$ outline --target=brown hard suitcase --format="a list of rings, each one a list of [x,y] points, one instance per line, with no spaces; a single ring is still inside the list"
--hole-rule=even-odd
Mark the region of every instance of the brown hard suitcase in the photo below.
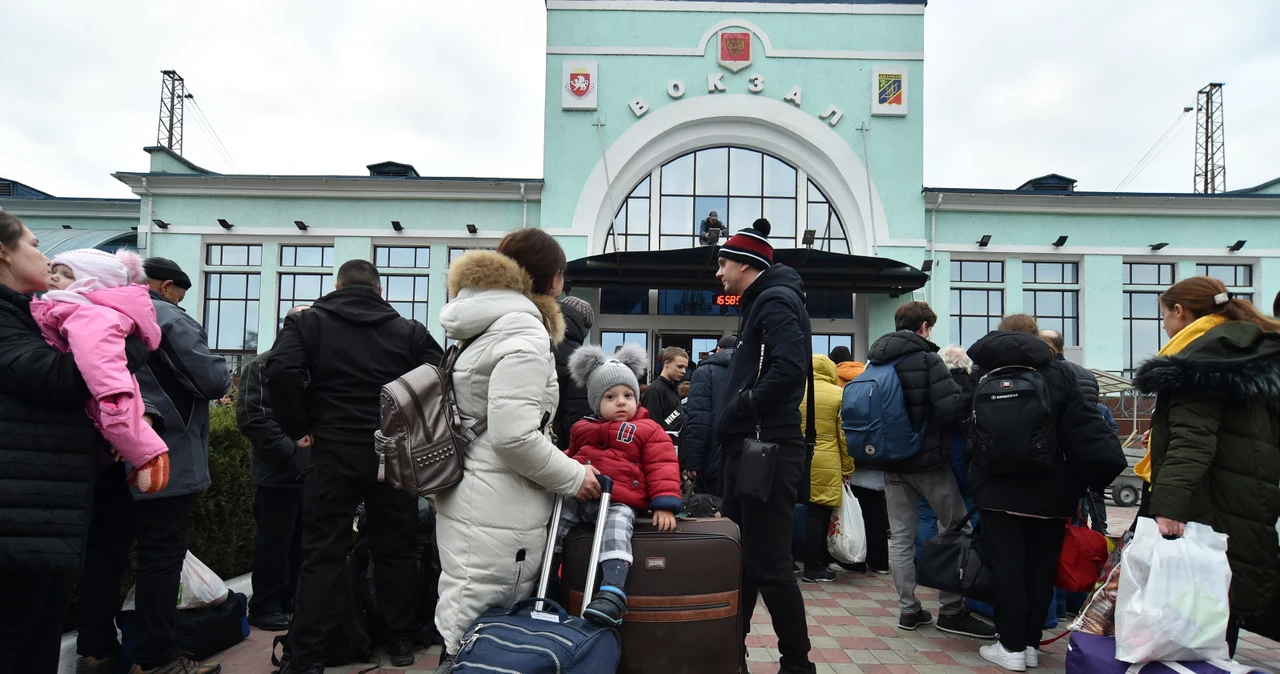
[[[741,580],[741,549],[738,526],[726,518],[679,520],[676,532],[662,533],[641,515],[636,522],[632,540],[634,561],[627,578],[628,611],[620,631],[623,652],[618,674],[736,674],[745,652],[739,616]],[[565,540],[561,598],[574,614],[579,613],[594,530],[584,525],[573,528]]]

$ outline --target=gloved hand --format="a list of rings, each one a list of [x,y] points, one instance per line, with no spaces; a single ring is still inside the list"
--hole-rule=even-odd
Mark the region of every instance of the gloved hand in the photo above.
[[[170,460],[167,452],[158,455],[147,463],[133,471],[128,478],[128,483],[135,486],[143,493],[149,494],[159,492],[167,487],[170,476]]]
[[[140,369],[146,365],[150,357],[150,353],[142,339],[135,335],[130,334],[125,340],[125,352],[127,360],[127,366],[130,373],[136,374]]]

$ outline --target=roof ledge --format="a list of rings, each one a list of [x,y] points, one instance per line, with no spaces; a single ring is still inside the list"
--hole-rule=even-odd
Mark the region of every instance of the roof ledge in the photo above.
[[[217,175],[217,173],[203,168],[187,160],[170,149],[162,146],[148,146],[143,149],[151,155],[151,162],[150,173],[168,173]]]

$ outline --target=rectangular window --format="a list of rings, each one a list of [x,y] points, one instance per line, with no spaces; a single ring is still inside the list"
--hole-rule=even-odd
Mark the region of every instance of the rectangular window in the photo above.
[[[1030,284],[1078,284],[1078,263],[1072,262],[1051,262],[1023,261],[1023,282]]]
[[[951,283],[1004,283],[1004,263],[1000,261],[986,261],[952,260],[951,265]]]
[[[852,354],[853,347],[853,335],[819,334],[812,334],[812,351],[814,355],[827,355],[838,346],[843,346],[849,349]]]
[[[262,245],[233,245],[211,244],[206,246],[206,264],[210,266],[261,266]]]
[[[1079,290],[1027,290],[1023,292],[1024,311],[1034,316],[1041,330],[1053,330],[1063,334],[1066,346],[1079,346]]]
[[[256,273],[206,273],[205,278],[205,295],[204,318],[210,349],[216,351],[256,351],[258,340],[258,321],[260,290],[260,275]]]
[[[1144,361],[1157,354],[1168,340],[1163,324],[1159,303],[1159,292],[1125,291],[1124,295],[1122,319],[1123,327],[1124,376],[1131,377],[1135,371]]]
[[[383,296],[402,317],[415,320],[425,325],[427,321],[429,302],[429,277],[425,275],[381,275],[381,282],[383,289]]]
[[[1174,264],[1158,263],[1124,263],[1123,280],[1124,285],[1139,285],[1166,286],[1174,284]]]
[[[853,315],[853,297],[851,293],[828,291],[808,291],[806,295],[806,304],[810,318],[843,319],[851,319]]]
[[[1252,288],[1253,282],[1252,265],[1201,264],[1196,264],[1196,276],[1209,276],[1220,280],[1228,289],[1237,288]]]
[[[658,290],[658,315],[700,316],[739,316],[738,305],[739,298],[708,290]]]
[[[277,330],[283,327],[287,313],[292,307],[302,304],[311,304],[334,289],[334,277],[330,274],[303,274],[281,273],[279,277],[279,283],[277,315]]]
[[[309,246],[280,245],[280,267],[321,267],[332,268],[334,264],[334,246]]]
[[[379,268],[403,268],[426,269],[430,267],[430,247],[408,247],[374,246],[374,264]]]
[[[638,344],[648,353],[647,332],[613,332],[605,331],[601,333],[601,348],[607,354],[611,354],[617,351],[624,344]]]
[[[982,336],[997,328],[1004,313],[1004,291],[999,289],[952,289],[950,293],[951,313],[950,324],[952,341],[958,343],[967,349]]]
[[[645,289],[625,288],[627,289],[602,289],[601,294],[601,314],[649,314],[649,291]]]

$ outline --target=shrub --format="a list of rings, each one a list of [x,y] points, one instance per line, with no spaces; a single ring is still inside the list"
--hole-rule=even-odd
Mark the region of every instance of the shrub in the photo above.
[[[190,543],[191,552],[225,580],[251,571],[254,535],[256,526],[253,514],[254,489],[250,471],[250,444],[237,428],[234,407],[230,405],[213,405],[211,409],[209,450],[209,466],[213,486],[196,496],[192,504]]]

